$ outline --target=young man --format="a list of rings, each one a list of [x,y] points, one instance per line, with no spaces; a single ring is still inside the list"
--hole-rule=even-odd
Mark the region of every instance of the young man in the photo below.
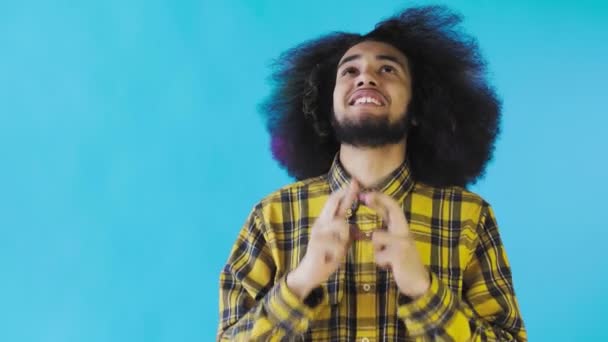
[[[336,33],[299,46],[280,57],[276,76],[276,90],[265,105],[274,156],[299,181],[272,193],[255,206],[240,233],[220,277],[220,319],[218,339],[237,340],[391,341],[396,340],[439,341],[527,340],[513,288],[511,273],[492,209],[485,200],[464,188],[479,178],[491,156],[498,129],[500,106],[495,94],[485,81],[484,66],[474,41],[456,28],[461,19],[440,6],[410,9],[379,24],[367,35]]]

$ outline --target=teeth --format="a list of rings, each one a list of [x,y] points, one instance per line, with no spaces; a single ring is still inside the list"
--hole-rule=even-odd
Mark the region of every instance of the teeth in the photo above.
[[[372,103],[379,106],[383,105],[376,99],[371,97],[361,97],[356,100],[355,103],[356,104]]]

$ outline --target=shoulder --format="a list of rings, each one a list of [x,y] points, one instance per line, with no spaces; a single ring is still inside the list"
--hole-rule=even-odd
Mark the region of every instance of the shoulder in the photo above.
[[[476,216],[477,218],[490,208],[490,204],[480,195],[465,188],[460,186],[454,186],[438,187],[419,182],[414,185],[412,201],[425,201],[434,206],[440,205],[442,207],[451,210],[455,208],[460,208],[460,213],[468,216],[472,218]]]
[[[331,191],[326,175],[319,176],[298,181],[285,185],[275,190],[264,197],[256,204],[254,210],[263,216],[272,215],[274,216],[276,211],[288,205],[293,205],[300,204],[304,202],[314,201],[314,199],[327,197]]]
[[[429,185],[425,183],[417,182],[414,187],[414,192],[419,195],[434,198],[441,198],[443,199],[463,201],[482,206],[488,205],[487,201],[482,196],[463,187],[459,186],[452,186],[438,187]]]

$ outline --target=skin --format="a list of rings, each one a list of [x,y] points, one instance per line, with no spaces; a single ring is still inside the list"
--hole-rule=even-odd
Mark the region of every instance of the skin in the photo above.
[[[348,187],[330,195],[321,215],[313,225],[306,253],[298,266],[287,277],[287,286],[301,299],[306,298],[311,291],[329,278],[344,261],[351,242],[349,228],[345,221],[346,211],[356,199],[376,211],[387,225],[387,231],[374,231],[371,242],[374,247],[374,257],[378,267],[391,269],[399,291],[413,299],[423,295],[430,286],[429,270],[423,265],[409,230],[409,226],[400,205],[390,197],[378,192],[361,192],[362,188],[373,187],[404,162],[406,147],[405,137],[400,143],[373,148],[358,147],[342,144],[340,148],[340,162],[353,179]],[[405,114],[412,97],[410,72],[406,56],[389,44],[367,41],[351,47],[344,55],[339,63],[333,97],[334,111],[338,122],[359,122],[362,118],[387,117],[392,123]],[[361,94],[374,97],[374,103],[352,103]]]
[[[338,121],[350,120],[356,122],[367,116],[372,117],[387,116],[390,122],[394,122],[403,115],[411,99],[411,77],[406,57],[397,49],[385,43],[366,41],[352,47],[347,51],[338,64],[335,86],[333,96],[334,111]],[[364,91],[380,98],[382,105],[377,105],[372,103],[352,104],[351,101]]]

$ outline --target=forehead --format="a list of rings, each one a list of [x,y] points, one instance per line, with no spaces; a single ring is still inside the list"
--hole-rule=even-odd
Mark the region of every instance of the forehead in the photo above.
[[[385,55],[392,56],[396,58],[405,65],[407,62],[407,57],[403,53],[393,46],[387,43],[382,42],[370,41],[364,41],[353,46],[349,49],[345,53],[340,60],[340,62],[346,58],[353,55],[360,55],[366,57],[374,57],[380,55]]]

